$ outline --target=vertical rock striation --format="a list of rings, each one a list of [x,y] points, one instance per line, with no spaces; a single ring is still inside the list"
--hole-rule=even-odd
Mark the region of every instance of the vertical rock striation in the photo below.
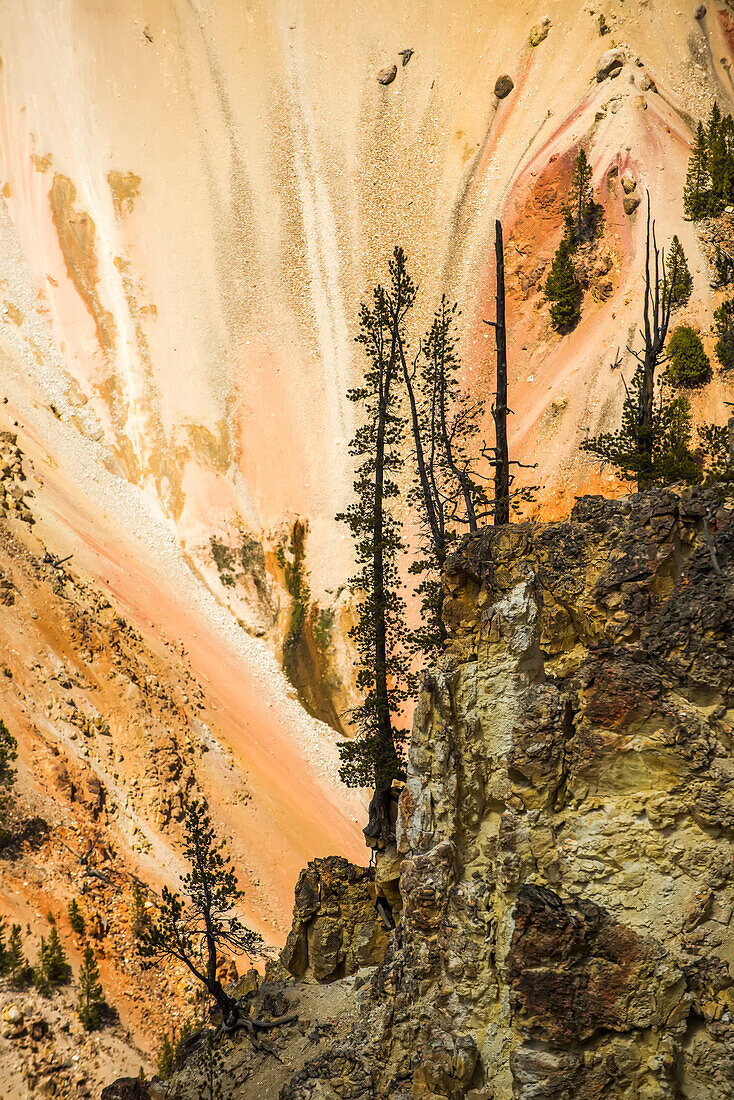
[[[347,1045],[334,1047],[339,1074],[329,1078],[328,1059],[301,1071],[280,1095],[288,1097],[367,1095],[535,1100],[684,1097],[693,1100],[734,1096],[734,995],[730,967],[734,953],[734,805],[732,731],[734,698],[734,511],[709,494],[657,491],[619,501],[583,498],[567,522],[488,529],[466,540],[448,564],[446,614],[451,636],[448,654],[423,678],[398,826],[403,914],[363,1005],[361,1022]],[[366,1073],[375,1092],[353,1091]]]

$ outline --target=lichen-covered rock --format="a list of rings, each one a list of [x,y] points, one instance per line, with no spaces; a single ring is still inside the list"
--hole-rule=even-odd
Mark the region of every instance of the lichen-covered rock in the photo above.
[[[354,974],[363,967],[374,966],[383,960],[387,942],[386,925],[375,904],[374,869],[357,867],[341,857],[328,857],[310,862],[300,875],[295,892],[294,922],[281,955],[281,963],[294,976],[307,981],[324,982]]]
[[[532,27],[529,37],[529,45],[534,48],[541,44],[547,37],[552,26],[552,22],[549,16],[545,16],[537,23]]]
[[[616,501],[584,497],[567,522],[489,529],[466,539],[447,564],[445,612],[449,635],[448,652],[425,677],[414,720],[408,776],[397,826],[404,911],[362,1004],[360,1021],[350,1037],[304,1070],[280,1095],[286,1100],[316,1095],[321,1082],[336,1095],[502,1100],[705,1100],[734,1097],[734,988],[729,967],[734,956],[734,503],[725,506],[710,492],[657,491]],[[348,1057],[358,1069],[354,1078],[344,1069]]]

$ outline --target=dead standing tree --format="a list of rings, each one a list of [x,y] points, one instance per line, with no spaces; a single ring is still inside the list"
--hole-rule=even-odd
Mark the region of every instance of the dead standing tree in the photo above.
[[[677,272],[677,263],[675,259],[670,273],[666,270],[665,251],[657,248],[655,222],[651,220],[650,196],[648,192],[647,202],[645,289],[642,336],[644,343],[642,352],[631,352],[641,368],[641,382],[637,414],[637,428],[640,462],[637,480],[639,492],[649,487],[653,465],[655,376],[657,368],[665,360],[665,348],[673,302],[673,293]]]
[[[493,456],[489,459],[495,470],[493,521],[495,526],[504,525],[510,523],[510,506],[512,478],[509,467],[536,468],[509,458],[507,420],[510,410],[507,403],[508,388],[507,340],[506,325],[504,249],[502,223],[496,219],[495,228],[496,281],[496,320],[484,322],[495,330],[496,346],[496,391],[492,411],[495,427],[495,446],[485,450]],[[529,500],[533,494],[533,487],[524,487],[518,494],[522,499]]]

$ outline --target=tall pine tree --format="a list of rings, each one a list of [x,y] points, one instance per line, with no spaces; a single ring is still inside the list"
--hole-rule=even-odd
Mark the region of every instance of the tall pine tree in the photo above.
[[[409,636],[411,648],[426,660],[434,659],[442,650],[446,637],[442,616],[443,592],[441,578],[448,551],[462,530],[476,531],[479,519],[486,514],[487,496],[476,470],[478,449],[477,442],[484,405],[462,394],[459,376],[461,361],[458,350],[458,307],[443,296],[411,372],[402,358],[404,381],[409,398],[415,463],[414,482],[409,497],[418,514],[420,534],[420,554],[410,567],[410,573],[420,578],[416,590],[422,601],[419,622]]]
[[[390,818],[392,780],[404,776],[403,746],[407,732],[399,726],[401,713],[409,694],[409,671],[405,646],[405,610],[397,564],[402,545],[400,525],[390,506],[399,494],[397,479],[402,467],[401,447],[404,431],[399,392],[400,346],[406,349],[405,319],[414,305],[416,288],[408,273],[403,249],[396,248],[389,266],[389,283],[375,287],[371,302],[361,306],[357,339],[367,361],[362,385],[349,391],[348,397],[358,407],[361,422],[351,442],[349,451],[359,462],[354,483],[355,502],[337,517],[348,525],[354,541],[358,571],[349,583],[357,598],[356,621],[350,632],[358,653],[357,685],[363,700],[351,713],[357,728],[357,738],[340,743],[342,780],[349,785],[375,787],[365,834],[367,839],[389,839],[394,831]]]
[[[719,214],[726,204],[729,179],[728,151],[724,127],[722,125],[722,116],[718,104],[714,102],[706,130],[706,135],[708,155],[708,167],[710,179],[710,192],[708,206],[708,213],[714,215]]]
[[[570,223],[573,228],[572,243],[574,247],[590,235],[595,230],[595,218],[596,208],[593,197],[592,178],[593,173],[584,149],[580,146],[575,162],[572,176],[569,200]]]
[[[691,451],[692,421],[689,403],[685,397],[670,397],[666,379],[656,379],[656,372],[665,358],[665,348],[672,306],[672,288],[677,276],[677,266],[674,262],[669,270],[665,262],[665,254],[657,246],[655,224],[651,219],[650,201],[648,195],[645,280],[642,335],[644,348],[639,352],[630,350],[639,364],[630,386],[626,386],[621,425],[618,430],[587,439],[580,445],[583,450],[614,466],[620,479],[636,481],[638,491],[678,481],[694,483],[700,480],[700,470]]]
[[[243,1026],[252,1034],[253,1024],[242,1019],[236,1002],[223,988],[218,972],[223,950],[247,954],[250,958],[265,955],[262,938],[242,923],[234,910],[242,895],[224,843],[218,841],[205,801],[194,799],[185,804],[184,833],[184,855],[189,869],[181,878],[183,896],[164,887],[157,912],[142,931],[139,942],[140,952],[150,969],[166,958],[181,962],[216,1001],[225,1027]]]
[[[710,200],[711,182],[709,171],[709,158],[706,132],[703,123],[699,121],[693,149],[689,161],[683,198],[684,212],[687,218],[696,221],[708,214]]]

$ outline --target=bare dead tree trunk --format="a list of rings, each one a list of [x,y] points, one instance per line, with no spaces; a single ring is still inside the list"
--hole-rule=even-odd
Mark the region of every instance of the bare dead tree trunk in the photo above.
[[[503,238],[501,221],[497,220],[495,225],[496,233],[495,245],[496,257],[496,321],[495,325],[496,349],[496,392],[495,401],[492,411],[495,427],[496,444],[495,451],[494,503],[494,525],[509,524],[510,506],[510,491],[509,458],[507,434],[507,348],[505,310],[505,287]]]
[[[669,277],[665,265],[665,254],[658,249],[656,241],[655,224],[651,219],[650,198],[648,193],[647,204],[645,291],[642,335],[644,342],[644,351],[637,357],[643,371],[637,416],[638,444],[642,461],[638,475],[638,492],[648,488],[652,468],[654,444],[654,389],[656,369],[664,355],[665,346],[670,320],[676,275],[675,266]]]

